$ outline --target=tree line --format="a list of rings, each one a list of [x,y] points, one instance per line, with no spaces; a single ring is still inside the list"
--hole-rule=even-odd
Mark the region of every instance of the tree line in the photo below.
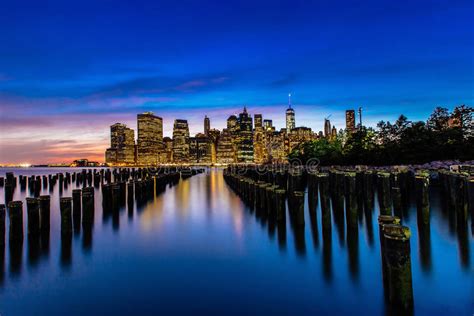
[[[301,144],[290,152],[289,159],[299,159],[304,162],[315,158],[319,159],[321,165],[383,165],[406,164],[420,164],[440,160],[474,160],[474,143],[473,108],[465,105],[457,106],[451,113],[447,108],[437,107],[426,121],[410,121],[406,116],[402,115],[392,124],[391,122],[380,121],[375,128],[367,127],[361,127],[354,131],[342,130],[334,138],[321,138]]]

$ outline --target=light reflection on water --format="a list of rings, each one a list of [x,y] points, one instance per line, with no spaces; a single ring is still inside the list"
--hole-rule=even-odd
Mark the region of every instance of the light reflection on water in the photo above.
[[[48,315],[119,314],[193,313],[240,314],[284,313],[289,314],[322,312],[336,314],[368,313],[385,314],[377,221],[378,203],[374,202],[374,210],[360,213],[357,229],[348,230],[343,217],[331,211],[331,226],[323,228],[320,201],[311,212],[307,199],[305,207],[305,225],[303,229],[294,228],[288,219],[283,226],[262,217],[246,207],[224,182],[221,170],[214,170],[180,182],[141,207],[127,205],[116,214],[103,215],[99,188],[95,193],[95,221],[90,231],[75,232],[71,240],[61,238],[60,229],[58,184],[51,193],[51,230],[49,236],[31,240],[26,235],[26,204],[24,210],[25,240],[20,248],[0,247],[0,292],[0,315],[27,315],[35,313]],[[468,314],[473,312],[472,231],[470,223],[458,223],[442,205],[438,192],[435,187],[431,193],[431,222],[428,230],[417,226],[416,207],[412,204],[403,214],[403,221],[412,231],[411,243],[415,314]],[[14,174],[37,175],[56,173],[59,169],[18,169]],[[13,199],[25,199],[29,191],[21,192],[18,186]],[[71,196],[74,183],[62,192],[62,196]],[[0,169],[0,176],[4,175],[6,169]],[[47,187],[41,194],[50,194]],[[3,188],[0,203],[4,201]]]

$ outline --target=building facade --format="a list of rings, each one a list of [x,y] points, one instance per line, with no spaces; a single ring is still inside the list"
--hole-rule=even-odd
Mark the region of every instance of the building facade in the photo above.
[[[187,120],[179,119],[174,120],[173,135],[173,163],[188,163],[190,158],[189,154],[190,154],[189,150],[190,146],[189,133],[189,128]]]
[[[229,129],[225,128],[220,135],[217,142],[217,155],[216,159],[217,163],[221,164],[236,163],[236,151],[234,145],[233,137]]]
[[[114,165],[131,165],[135,163],[135,143],[134,130],[129,128],[125,124],[117,123],[110,127],[111,145],[106,151],[105,159],[107,164]]]
[[[248,113],[246,107],[244,107],[243,112],[239,114],[238,125],[239,129],[237,133],[237,142],[238,146],[237,153],[237,162],[242,163],[252,163],[254,159],[253,144],[253,140],[252,117]]]
[[[331,135],[332,128],[331,125],[330,120],[326,118],[324,121],[324,137],[329,138]]]
[[[289,104],[289,106],[287,110],[286,111],[286,129],[287,133],[290,133],[292,129],[296,128],[295,127],[295,112],[293,108],[292,109],[291,104]]]
[[[346,110],[345,114],[346,122],[346,129],[348,132],[352,132],[356,130],[355,115],[355,111],[353,110]]]
[[[208,136],[210,129],[210,119],[206,116],[205,115],[204,122],[204,133],[207,137]]]
[[[207,164],[211,163],[212,159],[212,147],[210,138],[203,134],[198,134],[194,137],[190,138],[189,157],[189,163]]]
[[[140,165],[156,165],[160,163],[160,154],[163,149],[163,121],[161,117],[156,116],[151,112],[147,112],[137,115],[138,136],[137,141],[137,163]]]

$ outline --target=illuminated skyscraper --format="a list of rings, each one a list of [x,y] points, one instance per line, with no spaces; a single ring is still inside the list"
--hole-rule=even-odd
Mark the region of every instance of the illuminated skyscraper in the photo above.
[[[134,130],[129,128],[125,124],[117,123],[110,127],[111,131],[111,147],[106,150],[106,163],[113,165],[126,165],[135,164],[135,159],[134,149],[135,143],[134,134]]]
[[[212,152],[211,139],[203,134],[199,133],[194,137],[190,137],[189,140],[190,145],[189,146],[189,162],[194,163],[204,163],[208,164],[211,163],[212,156]]]
[[[162,155],[162,161],[165,163],[171,163],[173,160],[173,142],[171,138],[169,137],[164,137],[163,140],[164,147]]]
[[[189,129],[187,120],[177,119],[174,121],[173,134],[173,163],[185,163],[189,162],[189,153],[190,155],[189,148],[190,145],[189,140]]]
[[[238,142],[237,158],[238,162],[249,163],[253,162],[253,138],[252,121],[252,117],[248,115],[246,107],[245,106],[243,112],[239,114],[238,123],[239,130],[238,131],[237,144]]]
[[[254,162],[257,163],[264,163],[266,158],[265,147],[265,135],[263,127],[262,116],[261,114],[255,114],[254,117],[254,127],[255,125],[253,136],[253,140]]]
[[[272,122],[272,120],[268,119],[264,119],[263,123],[264,127],[265,132],[266,131],[270,131],[274,130]]]
[[[205,115],[204,122],[204,133],[207,137],[208,136],[210,128],[210,119],[206,116]]]
[[[331,124],[329,119],[327,118],[325,118],[324,123],[324,135],[327,139],[328,138],[331,136]]]
[[[238,124],[238,120],[236,116],[235,115],[231,115],[227,120],[227,127],[228,131],[232,134],[235,134],[238,130],[239,129]]]
[[[353,110],[346,110],[346,130],[350,132],[351,132],[355,131],[356,127],[355,122],[355,111]]]
[[[163,149],[163,122],[161,117],[156,116],[151,112],[145,112],[145,113],[137,115],[138,134],[137,145],[137,150],[138,164],[143,165],[157,165],[159,162],[159,157],[160,153]]]
[[[262,114],[255,114],[254,117],[254,127],[256,131],[259,128],[263,128],[263,123]]]
[[[335,126],[332,127],[331,135],[331,139],[336,139],[337,135],[337,130]]]
[[[313,133],[311,128],[305,127],[297,127],[293,129],[292,130],[288,136],[288,146],[289,144],[288,153],[289,153],[295,148],[299,145],[305,142],[311,141],[311,140],[315,139],[314,133]]]
[[[225,164],[230,163],[234,163],[236,160],[236,153],[233,141],[233,138],[228,128],[223,130],[219,137],[217,144],[217,163]]]
[[[296,128],[295,127],[295,112],[293,108],[291,106],[291,94],[289,94],[289,99],[288,108],[286,111],[286,129],[287,133],[290,133],[292,129]]]

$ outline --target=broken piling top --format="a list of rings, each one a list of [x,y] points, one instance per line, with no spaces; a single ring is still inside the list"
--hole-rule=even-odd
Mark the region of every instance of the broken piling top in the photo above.
[[[60,206],[68,206],[70,205],[72,201],[72,197],[61,197],[60,200]]]
[[[38,199],[41,203],[41,201],[50,201],[50,195],[42,195],[41,196],[40,195]]]
[[[390,172],[384,171],[378,171],[377,173],[377,177],[382,178],[389,178],[390,176]]]
[[[391,225],[389,224],[395,225],[399,225],[400,223],[400,218],[396,216],[386,215],[379,215],[378,217],[378,221],[379,225]]]
[[[287,191],[281,188],[277,188],[276,190],[275,188],[275,193],[278,194],[284,195],[286,192]]]
[[[294,191],[294,196],[297,197],[304,197],[305,193],[304,191]]]
[[[84,187],[82,190],[82,195],[85,196],[83,195],[90,196],[94,196],[94,187]]]
[[[8,203],[8,206],[10,215],[11,217],[12,213],[13,210],[19,210],[21,211],[23,204],[23,202],[21,201],[12,201]],[[14,214],[13,215],[17,215],[15,214]]]
[[[26,203],[28,207],[35,207],[39,205],[39,200],[37,198],[27,197],[26,198]]]
[[[385,239],[386,238],[395,240],[406,241],[410,239],[411,233],[409,228],[405,226],[403,226],[396,224],[384,224],[382,228]]]

